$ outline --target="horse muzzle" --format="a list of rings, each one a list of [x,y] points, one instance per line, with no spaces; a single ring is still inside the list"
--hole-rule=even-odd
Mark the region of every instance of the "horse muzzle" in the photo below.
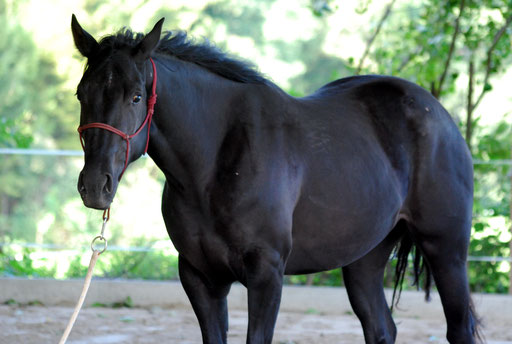
[[[115,195],[118,185],[118,181],[114,179],[111,173],[86,171],[84,168],[79,176],[77,187],[85,206],[91,208],[102,210],[107,209],[110,205]]]

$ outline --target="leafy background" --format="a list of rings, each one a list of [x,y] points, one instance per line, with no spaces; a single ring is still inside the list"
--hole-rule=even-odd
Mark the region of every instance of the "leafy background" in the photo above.
[[[293,2],[282,0],[245,1],[241,0],[183,1],[100,0],[62,1],[0,0],[0,148],[23,148],[80,150],[76,132],[79,109],[74,94],[84,63],[74,48],[69,29],[71,13],[76,13],[83,26],[97,38],[125,26],[145,32],[161,17],[166,17],[165,29],[182,28],[199,39],[208,38],[219,46],[259,65],[262,71],[292,95],[303,96],[335,78],[370,73],[395,75],[417,83],[428,90],[448,108],[467,141],[475,160],[475,195],[473,231],[470,254],[485,261],[469,261],[471,288],[475,291],[503,293],[510,292],[510,264],[499,257],[510,257],[511,119],[510,81],[512,2],[504,0],[397,0],[383,1],[361,0],[304,0]],[[3,155],[0,162],[0,274],[6,276],[70,278],[84,275],[87,256],[85,246],[99,230],[101,214],[84,208],[77,196],[76,180],[83,161],[80,156]],[[177,278],[176,252],[168,240],[159,211],[159,198],[164,178],[149,159],[141,159],[130,167],[118,192],[108,233],[111,248],[99,263],[99,274],[105,277],[164,279]],[[342,283],[339,270],[312,275],[287,277],[287,283],[333,285]],[[385,285],[392,286],[390,273],[385,276]]]

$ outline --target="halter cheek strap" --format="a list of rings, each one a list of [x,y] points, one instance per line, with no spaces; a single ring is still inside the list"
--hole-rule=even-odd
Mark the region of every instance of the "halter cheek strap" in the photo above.
[[[153,78],[151,91],[151,95],[148,99],[147,104],[147,114],[144,121],[136,131],[136,132],[130,135],[114,127],[104,123],[98,122],[91,123],[78,127],[78,131],[82,147],[85,151],[85,147],[83,137],[83,132],[88,129],[93,128],[98,128],[107,130],[120,136],[126,143],[126,150],[124,167],[119,177],[120,180],[126,169],[129,160],[130,144],[130,140],[139,134],[146,125],[148,126],[145,150],[144,149],[144,154],[146,154],[148,149],[152,117],[154,112],[154,107],[156,103],[157,96],[156,92],[157,76],[156,66],[153,60],[149,58],[152,65],[153,73]]]

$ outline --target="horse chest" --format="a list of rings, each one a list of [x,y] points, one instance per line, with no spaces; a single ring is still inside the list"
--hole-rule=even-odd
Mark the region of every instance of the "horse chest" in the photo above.
[[[170,207],[164,198],[163,215],[169,235],[180,256],[185,259],[198,270],[209,276],[218,276],[214,278],[230,279],[233,274],[233,270],[239,269],[232,263],[237,261],[238,251],[231,249],[235,246],[231,243],[233,240],[227,233],[216,230],[212,219],[201,214],[198,209],[194,209],[178,204],[174,204]]]

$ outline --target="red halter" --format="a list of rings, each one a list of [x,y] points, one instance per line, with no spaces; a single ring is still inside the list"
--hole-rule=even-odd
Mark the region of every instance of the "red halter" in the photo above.
[[[92,128],[98,128],[107,130],[116,134],[126,141],[126,149],[125,162],[124,167],[119,177],[120,180],[127,167],[129,157],[130,145],[130,140],[134,137],[140,133],[146,124],[148,125],[146,144],[144,154],[146,154],[148,149],[149,141],[149,137],[152,117],[154,112],[154,106],[156,103],[157,93],[156,95],[157,73],[154,61],[150,57],[149,59],[152,65],[153,73],[152,89],[151,90],[152,93],[147,102],[147,114],[144,121],[136,131],[134,134],[129,135],[118,129],[107,124],[98,122],[91,123],[78,127],[77,131],[78,130],[82,147],[85,151],[84,141],[82,135],[85,130]]]

